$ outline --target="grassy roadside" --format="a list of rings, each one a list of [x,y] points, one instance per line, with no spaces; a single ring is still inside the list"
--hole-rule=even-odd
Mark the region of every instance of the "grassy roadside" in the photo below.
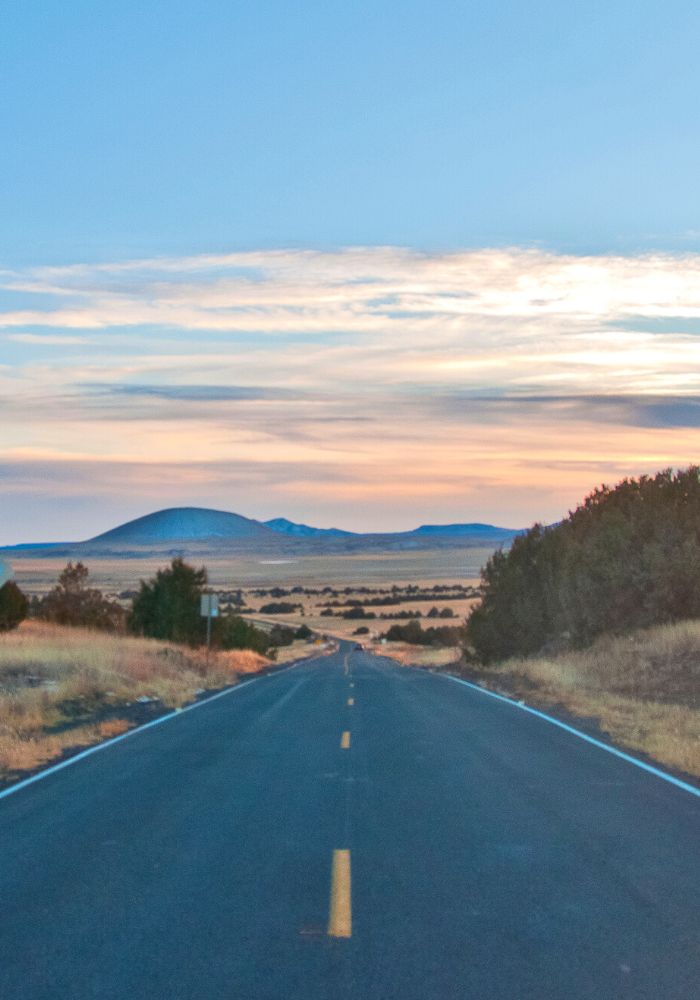
[[[212,653],[208,659],[205,652],[154,640],[109,635],[105,633],[28,621],[14,631],[0,635],[0,780],[7,780],[61,755],[67,749],[90,745],[125,731],[142,720],[144,712],[180,707],[206,691],[235,683],[240,675],[256,672],[273,662],[249,650]]]
[[[367,643],[367,648],[377,655],[393,659],[402,664],[437,669],[453,666],[460,658],[461,652],[460,648],[448,647],[435,648],[428,646],[420,646],[402,642]]]
[[[646,754],[662,764],[700,778],[700,620],[690,620],[638,631],[619,637],[604,636],[586,650],[524,659],[513,659],[494,664],[464,668],[464,675],[497,692],[523,699],[529,704],[545,709],[559,708],[579,718],[592,720],[621,747]]]

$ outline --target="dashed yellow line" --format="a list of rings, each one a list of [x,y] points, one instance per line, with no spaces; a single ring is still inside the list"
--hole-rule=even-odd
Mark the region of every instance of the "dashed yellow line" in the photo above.
[[[338,938],[350,938],[352,934],[351,889],[351,866],[350,851],[346,849],[336,849],[333,853],[328,930],[328,935]]]
[[[354,699],[353,697],[349,697],[347,701],[348,706],[354,706]]]
[[[341,749],[350,749],[350,732],[345,730],[342,734],[340,746]]]

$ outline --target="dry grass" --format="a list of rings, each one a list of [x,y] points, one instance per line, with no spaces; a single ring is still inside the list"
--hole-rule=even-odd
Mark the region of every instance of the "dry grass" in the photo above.
[[[700,621],[693,620],[639,631],[624,637],[603,637],[588,650],[530,659],[514,659],[479,669],[480,676],[489,687],[545,707],[560,705],[577,716],[594,718],[619,745],[648,754],[664,764],[700,777]]]
[[[0,778],[31,768],[62,753],[65,748],[91,744],[125,731],[132,723],[119,717],[90,722],[91,715],[145,698],[156,699],[163,707],[174,708],[192,700],[200,690],[233,684],[239,674],[255,672],[270,661],[248,650],[211,654],[157,641],[119,636],[28,621],[15,631],[0,635]]]
[[[461,649],[449,647],[437,648],[397,642],[375,643],[371,648],[376,655],[389,657],[404,665],[411,665],[432,668],[445,667],[455,663],[460,659]]]

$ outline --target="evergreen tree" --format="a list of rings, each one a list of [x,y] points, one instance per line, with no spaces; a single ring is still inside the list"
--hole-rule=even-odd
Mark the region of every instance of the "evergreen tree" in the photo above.
[[[164,639],[196,646],[204,640],[206,623],[200,614],[201,595],[207,582],[207,572],[203,567],[197,570],[178,557],[173,560],[169,568],[158,571],[155,577],[148,582],[141,581],[139,593],[133,600],[131,613],[129,617],[129,628],[137,634],[160,639]]]
[[[584,646],[603,632],[617,632],[700,615],[700,478],[696,466],[675,473],[669,470],[636,479],[625,479],[615,487],[600,486],[560,524],[547,528],[537,525],[515,539],[509,552],[496,551],[482,571],[481,603],[473,611],[467,623],[468,640],[478,657],[485,661],[535,653],[550,642]]]
[[[28,602],[26,596],[13,581],[7,581],[0,589],[0,632],[8,631],[17,627],[26,617],[28,609]]]

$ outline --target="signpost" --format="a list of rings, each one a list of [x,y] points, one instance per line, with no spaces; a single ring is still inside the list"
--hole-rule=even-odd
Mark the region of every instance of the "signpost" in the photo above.
[[[200,614],[207,619],[207,660],[208,660],[211,642],[211,627],[212,618],[218,617],[219,613],[218,595],[210,592],[204,592],[201,596]]]

